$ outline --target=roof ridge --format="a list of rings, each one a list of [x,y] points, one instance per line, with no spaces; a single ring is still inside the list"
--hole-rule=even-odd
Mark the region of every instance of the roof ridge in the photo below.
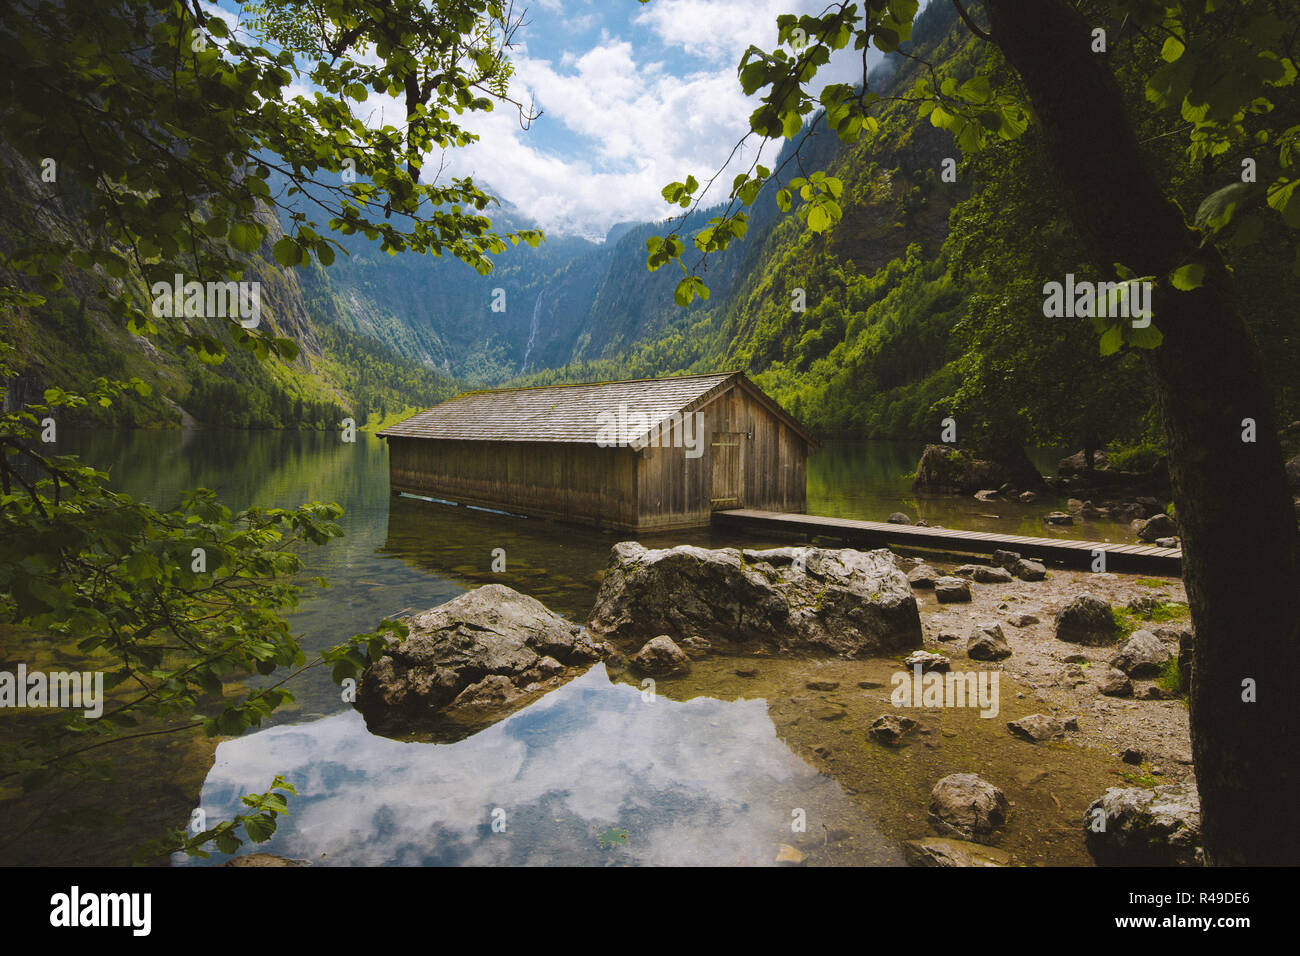
[[[594,387],[612,385],[675,381],[698,378],[719,377],[727,377],[737,374],[744,374],[740,369],[727,371],[651,377],[590,382],[568,382],[539,385],[467,390],[454,395],[446,401],[469,395],[494,394],[523,391],[534,391],[553,388]]]

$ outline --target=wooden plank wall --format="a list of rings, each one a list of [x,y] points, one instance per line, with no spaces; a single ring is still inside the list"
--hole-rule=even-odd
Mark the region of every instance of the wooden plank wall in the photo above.
[[[703,455],[698,458],[687,458],[683,447],[646,448],[639,454],[637,484],[640,516],[639,531],[705,526],[711,521],[712,463],[709,449],[715,433],[753,433],[752,439],[742,438],[742,507],[787,512],[806,511],[806,441],[770,411],[739,388],[733,388],[701,410],[704,416]]]
[[[625,448],[606,448],[584,443],[462,441],[391,437],[389,443],[391,489],[496,509],[629,530],[637,527],[636,496],[636,451]]]

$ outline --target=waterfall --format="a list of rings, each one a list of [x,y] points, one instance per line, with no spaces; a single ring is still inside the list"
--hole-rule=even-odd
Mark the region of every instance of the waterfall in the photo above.
[[[533,312],[531,321],[530,334],[527,342],[525,354],[520,370],[520,374],[524,374],[538,332],[540,311],[544,289],[544,286],[538,293]]]

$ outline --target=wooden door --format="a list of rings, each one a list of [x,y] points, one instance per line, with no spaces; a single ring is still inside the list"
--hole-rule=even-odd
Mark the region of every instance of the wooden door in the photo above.
[[[743,500],[743,470],[742,466],[744,433],[715,432],[712,437],[710,447],[712,482],[711,505],[713,510],[741,508]]]

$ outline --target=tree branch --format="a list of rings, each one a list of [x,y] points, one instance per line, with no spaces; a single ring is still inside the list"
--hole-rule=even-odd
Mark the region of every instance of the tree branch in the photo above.
[[[982,40],[988,42],[996,42],[991,35],[976,24],[962,5],[961,0],[951,0],[953,6],[969,31]]]

